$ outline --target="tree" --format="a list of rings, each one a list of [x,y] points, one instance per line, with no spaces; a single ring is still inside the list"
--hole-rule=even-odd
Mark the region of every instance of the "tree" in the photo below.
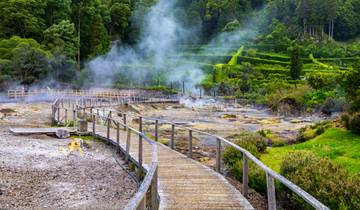
[[[290,74],[292,79],[296,81],[300,79],[300,77],[302,70],[303,64],[301,58],[300,48],[296,44],[292,47],[291,56],[291,63]],[[296,82],[295,81],[295,86],[296,86]]]
[[[63,20],[68,20],[70,19],[71,9],[71,0],[47,0],[46,13],[46,19],[47,25],[52,26],[50,25],[56,24],[62,21]]]
[[[42,32],[46,26],[43,17],[45,13],[46,1],[44,0],[2,0],[0,3],[0,30],[5,37],[10,37],[16,35],[20,36],[24,38],[29,37],[34,38],[39,41],[42,39]]]
[[[116,3],[111,6],[110,11],[111,21],[110,25],[111,31],[111,35],[116,37],[119,36],[123,38],[125,35],[125,29],[128,27],[129,23],[129,19],[131,15],[131,9],[129,4],[121,3]]]
[[[78,34],[78,38],[80,45],[78,56],[78,65],[80,65],[80,60],[85,60],[96,56],[100,54],[103,54],[108,51],[109,47],[110,41],[107,30],[105,26],[104,19],[102,16],[104,13],[101,1],[93,0],[73,0],[72,3],[72,19],[76,26]]]
[[[349,104],[348,108],[351,113],[358,112],[360,112],[360,65],[356,64],[352,69],[344,73],[341,79],[341,83],[340,83],[346,94],[347,102],[348,100]]]
[[[55,24],[50,27],[44,31],[44,39],[43,44],[53,53],[51,54],[58,55],[62,54],[64,55],[69,59],[73,60],[74,62],[76,59],[76,55],[77,49],[79,44],[77,38],[75,26],[74,24],[67,20],[62,20],[59,24]]]
[[[48,74],[48,60],[52,55],[48,51],[44,51],[41,46],[36,40],[32,39],[26,39],[15,36],[10,39],[4,39],[0,41],[0,48],[2,52],[0,55],[0,60],[3,65],[0,67],[1,71],[0,79],[4,82],[19,82],[22,84],[29,85],[35,82],[40,81],[45,78]]]

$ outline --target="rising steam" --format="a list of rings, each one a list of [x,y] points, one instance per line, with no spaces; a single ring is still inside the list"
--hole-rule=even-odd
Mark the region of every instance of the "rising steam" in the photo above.
[[[188,91],[193,90],[204,78],[201,62],[212,63],[208,61],[202,61],[190,56],[184,56],[181,45],[196,38],[196,32],[190,27],[184,27],[179,19],[177,19],[179,10],[176,6],[176,0],[159,0],[140,21],[141,33],[141,38],[137,45],[131,48],[118,45],[114,45],[110,52],[106,55],[98,57],[87,64],[87,68],[93,73],[95,86],[112,86],[116,83],[126,85],[123,87],[142,87],[146,85],[164,85],[181,87],[184,83]],[[248,25],[254,26],[253,21],[238,31],[222,33],[214,39],[202,49],[202,53],[215,55],[226,54],[237,51],[236,47],[240,47],[242,41],[246,38],[256,36],[255,30],[249,30]]]
[[[130,85],[138,86],[151,85],[169,85],[173,83],[179,83],[186,82],[187,88],[191,88],[200,83],[204,76],[200,68],[195,65],[187,64],[178,64],[181,59],[180,47],[183,42],[193,35],[192,31],[184,28],[180,22],[175,18],[177,10],[175,5],[176,1],[172,0],[160,0],[157,4],[152,7],[148,13],[144,16],[144,20],[138,22],[142,22],[141,33],[141,39],[135,47],[130,48],[120,47],[116,44],[107,55],[99,57],[90,62],[87,67],[91,70],[94,75],[96,85],[101,85],[110,86],[117,82]]]

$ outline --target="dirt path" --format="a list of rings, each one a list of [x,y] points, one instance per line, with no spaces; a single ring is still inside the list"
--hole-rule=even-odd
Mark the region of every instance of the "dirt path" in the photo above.
[[[49,120],[50,104],[0,104],[0,109],[9,114],[0,116],[0,209],[121,209],[133,195],[136,190],[136,184],[120,166],[115,161],[112,148],[104,143],[96,141],[88,141],[88,147],[81,153],[77,151],[70,152],[68,145],[72,139],[62,140],[43,135],[33,136],[13,136],[8,131],[9,126],[26,126],[37,127],[46,126]]]

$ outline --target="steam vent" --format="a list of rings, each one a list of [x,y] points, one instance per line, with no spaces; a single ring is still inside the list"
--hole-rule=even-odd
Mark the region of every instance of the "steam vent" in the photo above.
[[[330,210],[360,210],[360,0],[137,0],[0,0],[0,210],[24,209],[175,210],[301,210],[305,209]]]

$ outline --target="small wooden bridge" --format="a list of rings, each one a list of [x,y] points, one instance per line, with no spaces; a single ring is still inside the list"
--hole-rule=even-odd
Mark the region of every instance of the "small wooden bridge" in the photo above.
[[[71,121],[86,124],[91,134],[115,145],[126,161],[136,166],[137,178],[141,183],[137,193],[130,201],[126,209],[253,209],[246,197],[248,193],[248,182],[249,160],[266,172],[268,209],[273,210],[277,208],[274,182],[277,180],[304,199],[308,203],[317,209],[328,209],[328,208],[297,186],[285,178],[273,171],[258,160],[251,153],[221,137],[183,127],[170,122],[165,122],[170,124],[170,134],[169,147],[156,142],[159,138],[159,119],[149,121],[153,122],[144,124],[143,120],[150,120],[140,116],[131,116],[124,113],[117,113],[108,109],[100,110],[96,103],[92,104],[91,100],[87,103],[83,101],[76,101],[75,106],[72,101],[64,99],[57,99],[52,106],[52,118],[55,123],[66,125]],[[243,183],[242,193],[235,189],[222,175],[221,152],[227,147],[233,147],[243,153]],[[214,166],[214,170],[192,159],[193,145],[192,147],[193,135],[196,132],[214,137],[216,144],[216,162]],[[175,127],[179,129],[184,129],[189,132],[187,156],[175,151]],[[140,126],[135,130],[133,126]],[[148,136],[152,136],[153,140]]]

